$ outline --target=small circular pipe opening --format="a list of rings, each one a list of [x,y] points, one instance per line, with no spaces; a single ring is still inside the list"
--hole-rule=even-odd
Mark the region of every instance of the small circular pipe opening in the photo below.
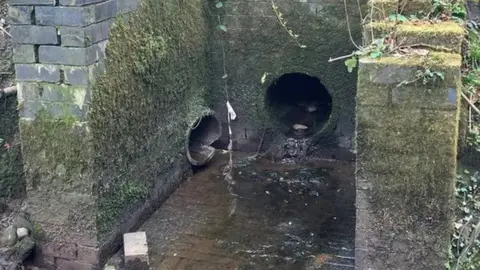
[[[317,133],[325,127],[332,113],[332,98],[328,91],[318,78],[301,73],[287,73],[275,80],[269,87],[266,94],[266,103],[273,119],[278,121],[284,131],[286,136],[300,138],[307,138]]]
[[[195,166],[202,166],[209,162],[215,154],[215,148],[210,145],[220,138],[221,134],[221,125],[216,116],[215,117],[212,111],[196,118],[192,125],[189,126],[186,138],[186,151],[187,157],[190,163]]]

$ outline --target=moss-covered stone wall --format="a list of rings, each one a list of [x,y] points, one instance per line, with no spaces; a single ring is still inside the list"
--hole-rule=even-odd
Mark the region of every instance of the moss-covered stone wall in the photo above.
[[[183,175],[176,175],[174,181],[168,177],[172,170],[179,171],[178,162],[184,165],[182,171],[187,172],[189,168],[185,163],[185,137],[192,115],[199,117],[204,109],[203,98],[204,91],[209,87],[209,76],[207,64],[208,48],[207,43],[208,27],[204,1],[177,1],[173,0],[163,1],[145,0],[137,10],[128,17],[117,20],[111,31],[107,53],[106,71],[97,81],[92,93],[91,111],[89,118],[95,152],[94,161],[94,176],[98,201],[97,225],[99,242],[103,242],[118,232],[118,228],[130,220],[137,210],[148,204],[159,204]],[[154,196],[155,202],[149,201]],[[160,199],[158,193],[164,194]]]
[[[230,97],[230,101],[238,116],[237,120],[232,121],[234,149],[249,151],[256,151],[265,130],[263,145],[266,150],[277,140],[284,137],[276,116],[266,104],[267,89],[274,80],[287,73],[300,72],[319,78],[333,98],[333,112],[327,133],[318,132],[316,140],[332,131],[335,136],[322,142],[326,146],[338,147],[340,138],[345,142],[343,146],[348,148],[354,132],[354,111],[356,84],[356,75],[348,73],[343,61],[328,63],[328,59],[349,54],[354,50],[354,45],[350,42],[344,4],[343,1],[331,0],[288,1],[280,0],[274,2],[287,25],[287,29],[292,30],[294,35],[298,35],[298,42],[307,48],[301,48],[282,25],[275,13],[270,0],[252,1],[224,1],[224,8],[217,8],[211,3],[212,25],[213,30],[220,21],[226,26],[227,32],[216,31],[212,38],[212,50],[214,71],[212,93],[217,113],[226,123],[226,113],[224,83],[224,67],[228,76],[226,83]],[[350,25],[354,40],[361,43],[360,15],[357,1],[347,0]],[[226,141],[228,129],[224,128],[223,141]],[[362,6],[367,1],[359,1]],[[265,74],[265,83],[261,80]]]
[[[356,119],[356,143],[357,149],[356,172],[357,199],[356,246],[356,264],[359,269],[444,269],[448,258],[453,220],[453,198],[457,164],[457,148],[461,93],[461,64],[460,45],[465,30],[456,23],[442,22],[435,25],[418,25],[407,21],[399,33],[392,34],[399,40],[410,42],[421,41],[431,46],[427,55],[411,55],[383,57],[376,59],[365,57],[359,61]],[[433,49],[440,44],[451,53],[437,52]],[[425,77],[426,71],[436,72],[440,76]],[[424,33],[433,38],[425,38]],[[368,24],[365,29],[370,33]]]
[[[0,201],[15,198],[22,198],[25,194],[25,181],[23,173],[23,163],[21,153],[21,149],[19,136],[17,102],[15,95],[4,96],[0,95],[0,125]],[[13,65],[13,51],[12,49],[13,45],[10,37],[4,34],[0,36],[0,89],[12,86],[15,75]],[[3,17],[8,13],[8,6],[6,1],[0,1],[0,16]]]
[[[25,181],[23,171],[23,164],[19,136],[17,102],[16,95],[0,98],[0,180],[0,198],[8,199],[15,198],[22,198],[25,194]]]
[[[43,236],[37,258],[42,259],[45,267],[68,269],[91,269],[105,261],[106,257],[121,244],[122,234],[135,228],[166,198],[191,171],[185,156],[185,136],[190,125],[207,110],[202,98],[209,87],[209,75],[207,66],[209,19],[204,10],[207,6],[204,1],[165,1],[143,0],[134,12],[124,13],[137,7],[137,1],[129,1],[128,8],[125,1],[119,1],[115,9],[111,4],[118,1],[104,1],[86,6],[71,7],[51,5],[43,6],[38,11],[50,11],[58,15],[50,21],[41,16],[42,12],[31,13],[25,17],[40,16],[36,21],[19,22],[18,28],[24,27],[43,34],[29,36],[33,40],[26,40],[18,33],[14,33],[17,45],[16,69],[22,72],[17,77],[21,137],[27,183],[28,210]],[[65,10],[95,14],[94,22],[59,20]],[[31,12],[35,7],[13,6],[12,11]],[[60,30],[53,38],[46,33],[56,26]],[[52,38],[52,44],[46,44],[46,37]],[[58,46],[60,41],[67,46]]]

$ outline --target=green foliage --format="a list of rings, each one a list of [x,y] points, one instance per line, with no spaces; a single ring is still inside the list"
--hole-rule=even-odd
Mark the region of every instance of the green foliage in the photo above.
[[[432,81],[436,81],[437,79],[444,80],[444,72],[434,71],[430,68],[426,68],[425,70],[418,70],[416,76],[417,78],[421,79],[423,84],[426,84]]]
[[[348,72],[350,72],[350,74],[357,65],[358,60],[357,57],[352,57],[350,58],[346,60],[345,59],[345,64],[347,67]]]
[[[480,179],[478,171],[472,172],[469,170],[465,169],[457,175],[456,194],[456,198],[457,220],[454,225],[454,231],[451,244],[451,249],[447,269],[453,269],[472,270],[479,269],[480,265],[479,255],[480,247],[480,241],[479,237],[480,231]]]
[[[465,5],[462,1],[450,0],[433,0],[433,5],[431,15],[432,18],[451,17],[455,20],[463,20],[465,19],[467,14]]]
[[[348,72],[352,72],[355,67],[357,66],[358,58],[362,56],[367,56],[373,59],[376,59],[383,56],[390,47],[385,42],[385,38],[380,38],[382,39],[376,39],[368,46],[355,51],[350,55],[351,57],[344,62],[347,68]]]
[[[399,14],[391,14],[388,16],[388,20],[393,21],[407,22],[409,19],[403,15]]]
[[[467,135],[467,143],[471,148],[480,153],[480,133],[476,130],[471,130]]]

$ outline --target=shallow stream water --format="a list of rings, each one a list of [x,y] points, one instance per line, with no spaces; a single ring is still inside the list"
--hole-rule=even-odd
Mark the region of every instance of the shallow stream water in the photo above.
[[[219,153],[209,166],[198,171],[179,188],[152,216],[139,230],[146,231],[148,242],[152,269],[191,269],[196,270],[213,269],[353,269],[354,263],[355,194],[353,165],[349,163],[318,161],[310,161],[300,165],[290,165],[275,163],[260,159],[254,160],[245,155],[234,155],[233,196],[228,192],[227,183],[224,179],[223,170],[228,160],[228,155]]]

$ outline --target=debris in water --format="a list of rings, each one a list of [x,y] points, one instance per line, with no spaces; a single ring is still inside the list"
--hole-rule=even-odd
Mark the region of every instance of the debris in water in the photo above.
[[[328,261],[331,257],[330,255],[326,254],[321,254],[316,256],[316,262],[318,266],[322,265]]]
[[[315,112],[317,110],[316,106],[312,105],[308,106],[307,107],[307,111],[311,113],[311,112]]]
[[[295,130],[307,130],[308,128],[309,127],[301,124],[294,124],[293,127]]]

